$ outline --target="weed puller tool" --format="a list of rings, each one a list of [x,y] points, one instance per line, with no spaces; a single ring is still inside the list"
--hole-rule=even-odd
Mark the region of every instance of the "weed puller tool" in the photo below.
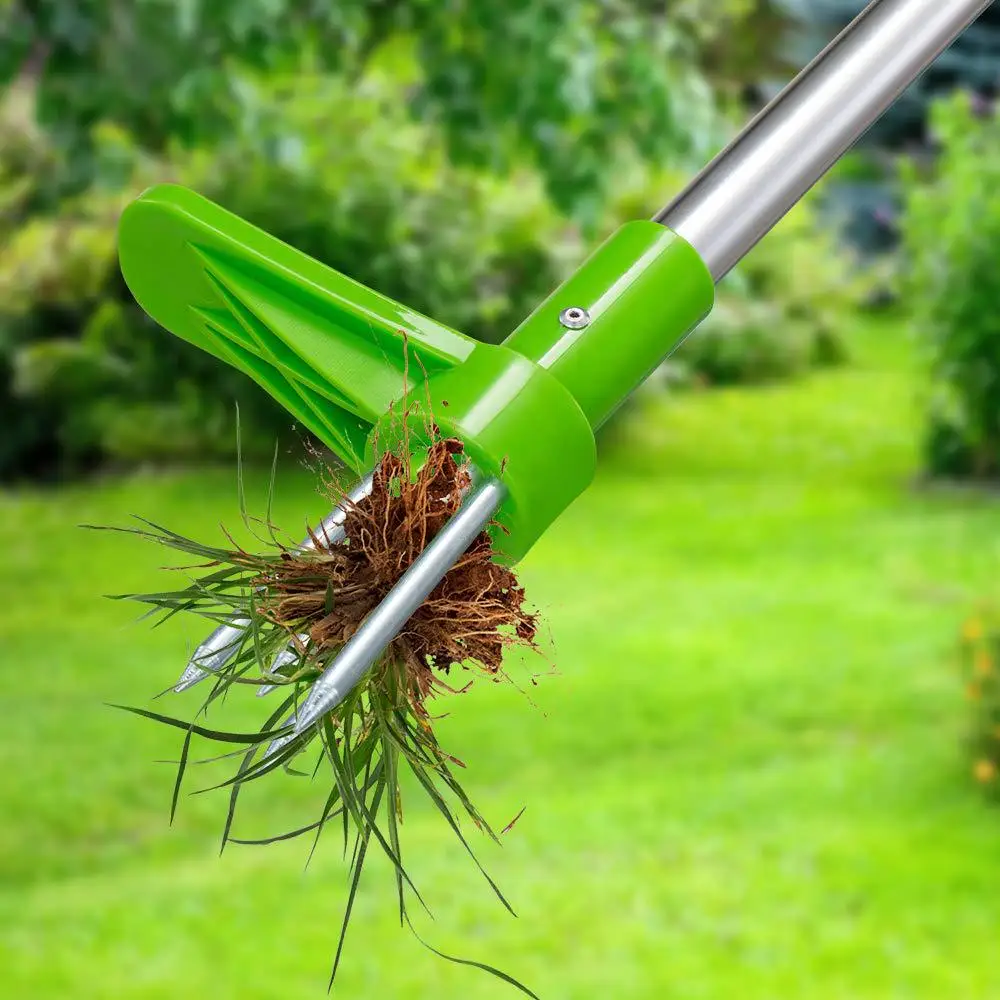
[[[480,344],[326,267],[187,190],[173,186],[154,187],[129,206],[121,219],[120,252],[123,274],[138,302],[158,323],[251,376],[362,477],[354,499],[370,491],[375,439],[393,433],[391,420],[404,412],[414,442],[425,443],[428,424],[462,441],[477,475],[460,508],[356,631],[289,721],[301,734],[342,701],[471,543],[489,524],[500,557],[515,563],[590,482],[596,466],[594,431],[712,309],[715,286],[956,36],[989,5],[989,0],[876,0],[672,202],[652,220],[626,223],[499,346]],[[245,640],[246,620],[236,617],[200,644],[177,686],[180,691],[223,667]],[[344,511],[334,511],[318,531],[337,542]],[[286,650],[271,666],[276,674],[292,659]]]

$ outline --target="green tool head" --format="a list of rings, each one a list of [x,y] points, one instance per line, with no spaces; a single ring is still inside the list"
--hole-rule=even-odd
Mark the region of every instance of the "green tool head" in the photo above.
[[[656,223],[631,223],[621,229],[501,346],[483,345],[326,267],[187,189],[165,184],[151,189],[125,209],[119,226],[120,258],[124,278],[139,304],[162,326],[249,375],[357,472],[372,465],[377,444],[397,434],[403,413],[420,443],[431,425],[462,440],[471,459],[483,473],[502,478],[508,490],[495,543],[506,558],[515,562],[591,480],[595,467],[594,429],[656,365],[672,344],[709,311],[715,286],[692,248]]]

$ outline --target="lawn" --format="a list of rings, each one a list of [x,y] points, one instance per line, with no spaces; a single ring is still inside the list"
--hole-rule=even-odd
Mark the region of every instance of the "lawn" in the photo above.
[[[617,425],[595,482],[523,563],[524,582],[552,628],[555,675],[542,663],[516,668],[546,672],[529,696],[489,684],[455,702],[442,730],[447,746],[468,762],[467,786],[498,827],[527,807],[500,850],[482,844],[482,857],[519,912],[514,920],[493,900],[432,809],[411,795],[403,849],[437,917],[420,928],[443,949],[496,963],[551,1000],[647,998],[980,999],[1000,995],[996,929],[1000,890],[1000,817],[974,786],[960,745],[965,709],[953,659],[957,628],[965,611],[989,590],[1000,566],[1000,503],[972,493],[916,490],[916,376],[897,327],[880,326],[857,335],[855,365],[783,386],[688,395],[649,403]],[[99,595],[158,584],[163,553],[128,538],[78,531],[78,522],[120,523],[133,511],[190,534],[217,537],[218,521],[238,521],[233,470],[136,474],[53,493],[21,492],[0,497],[0,636],[5,660],[0,672],[0,995],[13,998],[306,998],[323,996],[346,890],[336,835],[303,874],[306,844],[217,849],[225,803],[220,794],[185,796],[173,829],[166,822],[177,734],[103,706],[106,701],[145,704],[177,674],[200,629],[185,622],[152,632],[134,623],[135,609]],[[361,889],[337,994],[347,997],[501,998],[516,994],[492,978],[436,960],[395,923],[391,870],[376,861]],[[248,796],[237,834],[262,836],[320,808],[320,789],[282,778]],[[308,474],[291,466],[280,479],[275,516],[292,531],[322,511]],[[262,506],[265,475],[251,476],[250,501]],[[249,697],[231,715],[247,721],[262,707]],[[199,694],[156,702],[187,713]]]

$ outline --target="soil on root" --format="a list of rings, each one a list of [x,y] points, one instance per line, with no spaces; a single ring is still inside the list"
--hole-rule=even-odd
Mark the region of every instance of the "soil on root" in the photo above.
[[[314,551],[306,553],[284,552],[280,562],[255,581],[266,596],[260,608],[265,617],[296,635],[309,635],[309,653],[321,661],[343,646],[457,510],[471,481],[460,440],[444,439],[429,446],[424,463],[414,470],[408,457],[387,453],[377,463],[371,495],[357,502],[346,501],[341,490],[327,483],[329,500],[345,505],[345,541],[332,545],[323,534],[313,534]],[[404,626],[376,668],[392,671],[413,706],[421,709],[424,699],[437,688],[453,690],[444,677],[457,665],[474,667],[495,678],[501,677],[504,652],[510,646],[535,647],[538,617],[525,608],[525,595],[513,569],[497,563],[491,536],[483,531]]]

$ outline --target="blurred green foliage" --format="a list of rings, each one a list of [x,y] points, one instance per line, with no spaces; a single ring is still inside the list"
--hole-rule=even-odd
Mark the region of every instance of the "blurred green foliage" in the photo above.
[[[905,209],[902,224],[905,252],[903,283],[905,301],[913,314],[918,332],[927,348],[931,376],[925,445],[927,467],[930,474],[954,477],[996,478],[1000,473],[1000,318],[996,309],[1000,296],[1000,199],[1000,118],[963,92],[937,103],[932,112],[932,125],[939,152],[931,166],[910,162],[904,168]]]
[[[789,58],[789,47],[794,25],[783,0],[682,0],[677,6],[677,16],[683,24],[686,33],[696,39],[700,67],[710,81],[714,92],[725,100],[735,99],[741,107],[744,98],[758,91],[762,82],[775,78],[790,78],[799,67],[794,59]]]
[[[1000,87],[1000,4],[989,4],[974,22],[884,112],[855,147],[852,176],[840,169],[841,182],[827,187],[828,208],[838,216],[846,238],[873,257],[899,249],[899,235],[894,223],[898,210],[895,158],[902,153],[932,154],[931,109],[935,101],[954,92],[957,87],[971,90],[984,102],[993,99]],[[775,0],[793,24],[785,31],[790,42],[787,50],[798,65],[804,65],[868,6],[869,0]]]
[[[284,240],[425,313],[488,341],[506,334],[556,284],[563,265],[558,252],[561,220],[533,174],[499,181],[476,171],[451,165],[434,133],[402,116],[392,86],[373,78],[347,100],[344,86],[331,76],[296,76],[274,87],[270,105],[262,105],[252,129],[235,133],[215,148],[178,152],[170,159],[151,157],[114,125],[95,130],[96,156],[118,164],[127,182],[113,188],[94,185],[82,194],[61,202],[57,211],[16,221],[0,251],[0,325],[16,408],[26,415],[20,457],[8,454],[7,461],[28,470],[56,456],[59,466],[78,467],[97,455],[120,458],[207,457],[232,453],[232,401],[240,400],[248,455],[268,453],[287,418],[275,403],[225,365],[157,329],[134,304],[118,273],[115,234],[120,208],[154,180],[186,183]],[[40,423],[46,447],[36,458],[22,453],[35,445]],[[31,196],[20,183],[12,186],[11,202]],[[33,133],[39,159],[45,158],[45,136]],[[18,449],[17,428],[7,436],[7,448]],[[1,143],[0,162],[7,162],[7,143]]]
[[[693,42],[684,28],[690,21],[664,15],[664,5],[624,0],[514,0],[501,4],[420,0],[185,0],[10,0],[0,11],[0,82],[28,69],[39,84],[39,113],[75,166],[60,182],[84,183],[94,174],[91,128],[97,120],[118,123],[148,149],[159,150],[176,141],[191,146],[216,143],[222,135],[245,126],[269,100],[268,82],[273,75],[316,71],[355,79],[389,50],[396,64],[409,63],[409,85],[402,97],[405,108],[440,126],[451,159],[497,172],[525,159],[538,167],[559,205],[581,209],[608,183],[608,167],[625,148],[655,159],[672,158],[704,134],[712,98],[693,69]]]
[[[0,79],[11,79],[0,106],[0,401],[6,430],[0,445],[0,478],[72,473],[99,463],[228,458],[234,449],[234,401],[239,403],[245,455],[262,458],[287,429],[289,417],[244,377],[160,330],[135,307],[118,273],[114,230],[122,207],[149,184],[167,179],[188,185],[330,266],[479,339],[498,341],[519,323],[600,238],[628,218],[647,216],[724,137],[717,106],[738,91],[755,60],[764,68],[778,59],[778,19],[770,0],[679,0],[666,6],[639,0],[526,0],[494,10],[463,3],[440,5],[418,0],[291,3],[280,0],[140,0],[128,3],[7,0],[0,9]],[[721,289],[718,314],[676,356],[685,381],[716,383],[770,380],[840,356],[839,333],[855,305],[843,255],[810,216],[804,213],[780,227]],[[733,76],[725,79],[722,54],[733,55]]]
[[[998,86],[997,61],[1000,56],[1000,7],[991,3],[980,15],[933,64],[885,113],[862,140],[862,148],[911,147],[915,144],[925,145],[933,102],[960,87],[988,95],[996,94]],[[824,48],[829,41],[863,11],[870,0],[778,0],[776,5],[797,23],[789,36],[794,40],[792,50],[799,63],[803,64]]]
[[[846,362],[845,336],[852,321],[867,305],[882,276],[877,268],[860,269],[851,252],[840,246],[834,232],[820,226],[811,199],[798,204],[719,286],[717,307],[677,356],[715,384],[770,380],[799,373],[809,368]]]

